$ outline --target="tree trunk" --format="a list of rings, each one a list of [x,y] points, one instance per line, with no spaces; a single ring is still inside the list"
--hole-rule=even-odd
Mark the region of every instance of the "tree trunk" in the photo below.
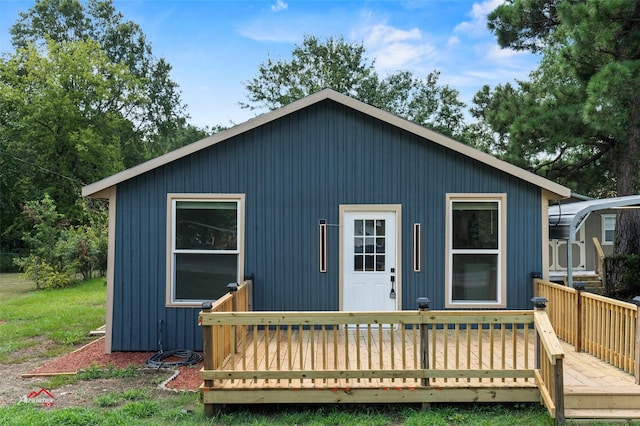
[[[640,148],[640,99],[630,102],[629,109],[629,131],[626,143],[619,143],[615,153],[618,159],[617,182],[617,196],[636,195],[640,188],[639,180]],[[616,234],[614,250],[614,254],[640,254],[640,211],[636,209],[621,209],[618,214],[616,224]]]

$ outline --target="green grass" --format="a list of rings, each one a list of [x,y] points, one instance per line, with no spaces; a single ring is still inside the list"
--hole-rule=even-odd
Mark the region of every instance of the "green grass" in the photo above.
[[[190,394],[154,401],[148,399],[125,401],[121,394],[110,394],[108,402],[105,396],[96,403],[96,408],[50,409],[41,408],[28,404],[19,404],[0,410],[0,424],[9,426],[29,424],[102,425],[254,425],[312,425],[316,426],[351,425],[373,426],[394,425],[416,426],[429,425],[473,425],[492,426],[497,425],[542,426],[554,423],[539,406],[459,405],[438,407],[425,411],[407,405],[387,406],[326,406],[301,408],[274,406],[232,410],[219,413],[211,418],[205,417],[201,409],[185,409],[180,407],[197,405],[195,394]]]
[[[537,404],[504,406],[487,404],[435,405],[431,410],[423,411],[412,405],[400,404],[389,406],[357,405],[324,405],[320,406],[274,405],[229,408],[207,418],[195,392],[157,394],[156,385],[150,378],[147,388],[129,388],[119,382],[137,375],[140,371],[132,367],[123,369],[91,367],[73,376],[53,376],[40,386],[51,389],[75,383],[80,380],[114,379],[113,388],[95,398],[92,404],[84,407],[64,408],[48,408],[22,403],[0,408],[0,425],[161,425],[340,425],[416,425],[549,425],[553,423],[546,410]],[[103,279],[93,279],[67,289],[34,291],[32,284],[22,280],[18,274],[0,274],[0,364],[15,363],[25,358],[40,359],[66,352],[88,340],[87,332],[104,323],[106,292]]]
[[[0,274],[0,349],[0,363],[5,364],[21,362],[28,359],[56,356],[67,352],[71,349],[89,341],[88,331],[105,323],[106,290],[103,278],[97,278],[82,282],[70,288],[51,290],[35,290],[33,284],[21,278],[21,274]]]

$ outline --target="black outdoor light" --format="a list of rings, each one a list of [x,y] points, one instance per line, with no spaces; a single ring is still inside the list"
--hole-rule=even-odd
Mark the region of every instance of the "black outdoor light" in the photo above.
[[[549,300],[543,297],[533,297],[531,300],[531,301],[536,309],[545,309],[548,301]]]
[[[238,288],[238,283],[232,282],[233,283],[228,283],[227,286],[226,286],[229,292],[237,292]]]
[[[419,309],[427,309],[429,308],[430,300],[428,297],[420,297],[416,299],[418,306]]]
[[[211,301],[207,301],[202,303],[202,309],[206,309],[207,310],[211,309],[213,305]]]
[[[632,302],[638,306],[640,306],[640,296],[635,296],[632,300]]]
[[[586,286],[587,285],[583,282],[575,282],[573,286],[577,291],[584,291]]]

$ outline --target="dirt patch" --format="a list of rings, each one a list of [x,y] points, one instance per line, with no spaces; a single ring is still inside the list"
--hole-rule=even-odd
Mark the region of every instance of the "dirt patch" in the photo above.
[[[138,352],[118,352],[110,354],[104,354],[104,339],[100,338],[68,354],[46,361],[32,361],[2,366],[3,371],[0,377],[0,406],[11,405],[30,393],[39,391],[46,380],[52,376],[63,374],[74,374],[82,370],[95,366],[123,368],[133,365],[140,368],[140,374],[133,377],[113,379],[78,380],[74,383],[52,390],[55,407],[82,406],[93,403],[98,396],[127,389],[143,388],[148,390],[158,397],[166,396],[173,391],[196,391],[201,381],[199,375],[200,365],[180,367],[173,371],[144,368],[143,364],[154,353]]]

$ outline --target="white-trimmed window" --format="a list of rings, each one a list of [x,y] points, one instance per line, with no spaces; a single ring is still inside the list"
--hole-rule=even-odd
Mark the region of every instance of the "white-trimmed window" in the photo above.
[[[601,214],[602,228],[602,244],[611,245],[613,244],[615,239],[616,219],[616,214]]]
[[[459,194],[447,196],[447,270],[446,307],[506,307],[505,267],[506,225],[506,194]]]
[[[227,283],[239,282],[243,274],[242,268],[243,262],[244,196],[232,194],[168,194],[168,214],[167,305],[182,306],[189,305],[200,306],[202,302],[216,300],[227,292]]]

